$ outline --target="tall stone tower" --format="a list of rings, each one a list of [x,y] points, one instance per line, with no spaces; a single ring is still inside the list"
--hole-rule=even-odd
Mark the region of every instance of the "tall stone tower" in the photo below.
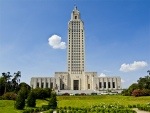
[[[67,52],[68,56],[67,55],[68,61],[67,59],[68,63],[68,70],[69,74],[82,74],[85,70],[84,71],[85,65],[85,45],[84,28],[84,24],[80,17],[80,13],[76,6],[75,6],[71,14],[71,19],[68,24],[68,48]]]
[[[122,89],[121,88],[121,78],[119,77],[99,77],[97,76],[97,72],[86,72],[85,69],[85,41],[84,28],[84,24],[82,20],[81,21],[80,13],[76,6],[75,6],[71,14],[71,18],[69,22],[68,23],[68,42],[67,55],[67,59],[68,71],[64,72],[55,72],[55,77],[32,77],[31,80],[31,87],[35,88],[38,87],[44,88],[48,88],[48,87],[56,90],[61,94],[66,93],[66,92],[74,94],[77,93],[84,93],[91,94],[91,93],[96,91],[101,92],[110,90],[114,91]]]

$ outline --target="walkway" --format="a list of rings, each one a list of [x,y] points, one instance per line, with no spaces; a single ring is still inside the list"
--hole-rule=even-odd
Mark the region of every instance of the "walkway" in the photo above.
[[[146,111],[137,110],[139,109],[137,108],[133,108],[133,110],[134,110],[138,113],[150,113],[150,112]]]

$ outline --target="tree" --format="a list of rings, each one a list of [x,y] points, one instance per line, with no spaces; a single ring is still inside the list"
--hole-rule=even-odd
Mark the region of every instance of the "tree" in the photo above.
[[[5,88],[4,93],[6,93],[8,84],[8,82],[12,76],[11,77],[10,72],[4,73],[3,71],[2,76],[3,77],[4,77],[5,84]]]
[[[138,81],[137,81],[140,89],[150,89],[150,76],[146,76],[142,78],[141,76]]]
[[[25,94],[22,88],[18,93],[18,95],[14,106],[15,106],[16,109],[22,110],[25,106]]]
[[[0,77],[0,96],[4,94],[5,86],[5,81],[4,77]]]
[[[57,108],[57,104],[56,93],[52,92],[51,94],[51,98],[49,99],[49,103],[48,104],[50,109],[56,109]]]
[[[28,96],[27,101],[27,106],[30,107],[35,107],[36,105],[36,98],[33,92],[31,91]]]
[[[134,83],[128,88],[128,92],[130,96],[135,89],[139,89],[138,84],[136,83]]]
[[[19,91],[22,87],[26,87],[28,90],[31,90],[31,88],[27,83],[23,82],[20,83],[18,89],[19,87]]]
[[[23,82],[19,84],[17,90],[18,91],[22,89],[23,90],[25,94],[25,98],[27,98],[29,93],[30,93],[31,88],[27,83]]]
[[[19,71],[16,73],[14,73],[14,76],[11,82],[12,88],[13,91],[17,91],[18,90],[18,86],[20,82],[21,72]]]

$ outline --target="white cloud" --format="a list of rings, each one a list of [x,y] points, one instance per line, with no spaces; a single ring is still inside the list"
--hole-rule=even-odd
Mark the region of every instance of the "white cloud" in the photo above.
[[[147,62],[143,61],[134,61],[133,63],[129,64],[125,64],[125,63],[121,65],[120,70],[120,71],[124,72],[128,72],[137,70],[147,66],[148,65]]]
[[[100,77],[106,77],[107,75],[103,73],[102,74],[101,72]]]
[[[66,43],[61,41],[61,37],[57,35],[55,35],[55,34],[51,36],[48,40],[49,45],[53,48],[56,49],[65,49],[66,47]]]
[[[121,83],[124,83],[126,81],[122,79],[121,78]]]

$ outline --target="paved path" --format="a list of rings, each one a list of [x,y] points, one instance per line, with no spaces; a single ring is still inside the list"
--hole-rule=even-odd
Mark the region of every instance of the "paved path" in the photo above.
[[[134,110],[138,113],[150,113],[150,112],[146,111],[137,110],[139,109],[137,108],[133,108],[133,110]]]
[[[134,108],[132,109],[138,113],[150,113],[150,112],[146,111],[142,111],[137,109],[139,108]],[[53,111],[53,113],[58,113],[55,111]],[[42,113],[44,112],[39,112]]]

